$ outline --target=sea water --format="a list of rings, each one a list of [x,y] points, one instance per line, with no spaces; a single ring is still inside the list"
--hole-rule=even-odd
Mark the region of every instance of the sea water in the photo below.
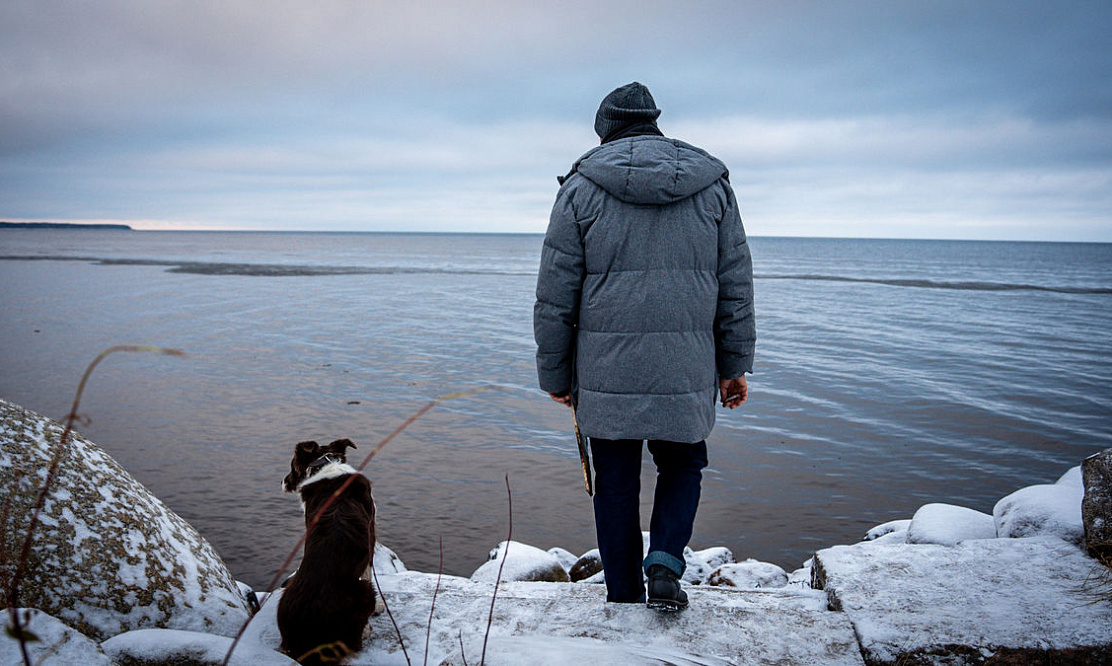
[[[236,577],[258,587],[268,585],[301,534],[299,502],[279,489],[296,442],[352,438],[355,464],[415,413],[440,396],[475,390],[436,405],[389,442],[366,466],[377,504],[379,538],[415,570],[437,571],[443,543],[443,572],[468,576],[511,531],[514,540],[581,553],[595,546],[591,503],[583,487],[569,412],[536,389],[531,317],[541,235],[150,232],[71,230],[0,230],[0,397],[60,420],[68,411],[81,373],[100,350],[119,344],[156,345],[184,350],[186,359],[138,353],[112,355],[96,369],[81,405],[82,431],[212,541]],[[1112,443],[1112,244],[1078,244],[753,238],[758,343],[748,405],[733,411],[719,410],[692,547],[727,546],[736,554],[796,568],[817,548],[858,540],[873,524],[910,516],[925,502],[948,502],[990,513],[997,500],[1022,486],[1052,482],[1086,456]],[[652,465],[646,456],[642,502],[646,525],[651,501]]]

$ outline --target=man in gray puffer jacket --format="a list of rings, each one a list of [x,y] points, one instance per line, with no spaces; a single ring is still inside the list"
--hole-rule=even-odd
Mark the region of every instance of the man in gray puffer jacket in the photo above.
[[[724,164],[699,148],[663,136],[655,122],[660,112],[646,86],[635,82],[612,91],[601,103],[594,126],[603,144],[582,156],[561,183],[542,250],[534,318],[539,384],[557,403],[576,404],[581,431],[589,438],[596,471],[595,519],[609,602],[639,602],[647,599],[642,567],[649,578],[647,601],[651,607],[670,610],[686,607],[686,595],[678,586],[685,567],[683,551],[691,537],[699,496],[702,470],[707,464],[705,440],[714,425],[716,396],[731,410],[746,401],[755,341],[751,259],[735,197]],[[646,439],[658,469],[648,555],[643,562],[639,509],[641,448]]]

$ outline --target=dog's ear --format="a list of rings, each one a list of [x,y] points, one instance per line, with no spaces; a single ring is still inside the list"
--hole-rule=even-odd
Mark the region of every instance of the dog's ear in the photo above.
[[[312,456],[318,456],[320,447],[316,441],[301,441],[295,447],[295,458],[300,458]]]
[[[336,453],[341,455],[345,455],[346,448],[357,449],[356,445],[349,439],[345,438],[341,439],[335,440],[329,444],[327,448]]]
[[[308,466],[320,456],[320,447],[316,441],[303,441],[296,444],[293,458],[290,467],[290,472],[284,477],[282,487],[285,492],[295,492],[299,484],[306,478]]]

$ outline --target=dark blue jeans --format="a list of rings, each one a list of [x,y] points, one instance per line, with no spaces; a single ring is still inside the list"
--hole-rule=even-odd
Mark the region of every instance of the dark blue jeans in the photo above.
[[[648,447],[658,470],[650,527],[649,555],[642,561],[643,549],[639,507],[642,440],[609,440],[589,438],[595,470],[595,489],[594,504],[597,538],[607,589],[607,600],[613,602],[643,602],[645,593],[643,571],[653,564],[663,564],[681,577],[685,567],[683,552],[691,537],[700,495],[702,471],[708,464],[705,441],[692,444],[655,440],[649,440]]]

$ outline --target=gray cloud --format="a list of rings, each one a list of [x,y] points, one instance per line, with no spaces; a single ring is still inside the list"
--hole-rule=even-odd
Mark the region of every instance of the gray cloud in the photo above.
[[[927,220],[944,218],[949,236],[984,233],[1058,237],[1040,230],[1040,219],[1070,219],[1077,238],[1112,240],[1108,186],[1112,169],[1112,63],[1104,43],[1112,25],[1112,6],[1105,2],[1055,4],[1036,2],[693,2],[461,3],[11,2],[0,5],[0,216],[27,218],[112,218],[245,227],[542,230],[556,176],[595,140],[589,126],[599,98],[616,85],[636,79],[649,83],[662,109],[664,131],[703,145],[729,162],[737,189],[747,195],[751,225],[765,233],[920,235],[933,231]]]

